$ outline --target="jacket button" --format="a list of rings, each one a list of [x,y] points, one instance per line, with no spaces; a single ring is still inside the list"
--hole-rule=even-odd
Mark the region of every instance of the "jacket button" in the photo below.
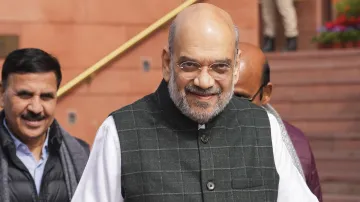
[[[205,135],[202,135],[200,139],[201,139],[201,140],[204,144],[208,143],[209,139],[210,138]]]
[[[215,184],[213,182],[209,181],[207,184],[207,188],[209,191],[213,191],[215,188]]]

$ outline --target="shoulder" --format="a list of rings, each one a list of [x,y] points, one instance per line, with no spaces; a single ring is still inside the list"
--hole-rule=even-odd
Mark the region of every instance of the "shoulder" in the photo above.
[[[149,101],[154,99],[154,94],[150,94],[130,104],[120,108],[110,113],[110,116],[117,117],[115,116],[120,116],[125,113],[125,114],[129,112],[133,112],[135,110],[142,110],[146,109],[149,103],[150,103]]]
[[[292,141],[295,147],[296,145],[297,144],[303,144],[309,147],[309,143],[308,139],[304,133],[298,128],[288,122],[283,120],[283,122],[285,126],[286,130]]]
[[[233,107],[239,108],[252,109],[252,108],[257,109],[263,109],[263,108],[251,102],[247,99],[242,98],[235,96],[234,95],[230,102],[229,104],[234,106]]]
[[[87,153],[90,153],[90,145],[85,141],[79,138],[75,137],[74,137],[78,142],[85,150]]]
[[[249,117],[260,118],[265,118],[266,116],[266,110],[263,108],[253,103],[246,99],[240,98],[236,96],[233,96],[233,97],[228,105],[228,108],[239,113],[243,116]]]
[[[285,124],[286,130],[289,132],[287,133],[296,134],[298,136],[300,136],[306,139],[306,136],[305,135],[300,129],[295,126],[284,120],[283,119],[284,126]]]

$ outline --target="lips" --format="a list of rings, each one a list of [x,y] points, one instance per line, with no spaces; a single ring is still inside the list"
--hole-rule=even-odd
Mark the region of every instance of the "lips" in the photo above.
[[[213,96],[214,98],[214,94],[208,94],[204,95],[206,94],[202,94],[194,93],[191,92],[189,93],[195,96],[199,99],[204,100],[208,100],[212,98]]]
[[[22,119],[25,124],[26,125],[31,128],[35,128],[40,127],[43,123],[43,119],[41,120],[32,120],[24,119],[24,118]]]

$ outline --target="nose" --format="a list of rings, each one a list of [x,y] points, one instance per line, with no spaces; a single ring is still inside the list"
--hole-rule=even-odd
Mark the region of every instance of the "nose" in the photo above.
[[[39,114],[43,112],[43,107],[41,101],[38,97],[34,96],[31,100],[31,101],[28,106],[28,110],[34,113],[35,114]]]
[[[194,85],[195,85],[203,89],[208,89],[214,86],[215,82],[214,78],[209,74],[208,69],[209,68],[203,68],[200,73],[194,80]]]

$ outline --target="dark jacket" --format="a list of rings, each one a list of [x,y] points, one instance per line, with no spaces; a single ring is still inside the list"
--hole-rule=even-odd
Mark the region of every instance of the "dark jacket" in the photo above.
[[[82,173],[82,169],[77,169],[77,164],[81,163],[81,168],[85,167],[86,162],[89,154],[89,145],[83,141],[65,134],[60,128],[56,121],[51,125],[49,135],[49,156],[47,162],[46,162],[39,195],[37,194],[34,181],[28,170],[22,162],[16,155],[16,149],[10,136],[2,123],[4,115],[2,112],[0,118],[0,139],[1,167],[0,176],[7,180],[6,184],[0,183],[0,201],[23,202],[43,202],[47,201],[56,202],[64,202],[69,201],[73,193],[69,193],[69,183],[72,183],[66,178],[69,178],[69,172],[75,173],[76,181],[78,182]],[[67,147],[74,146],[78,148],[69,148],[70,161],[72,161],[72,165],[71,170],[64,170],[64,163],[63,161],[61,145],[67,143],[69,138],[73,138],[74,144],[68,144]],[[74,151],[82,151],[82,161],[73,157],[78,155]]]
[[[119,137],[121,152],[121,172],[122,194],[126,202],[201,202],[225,202],[229,201],[264,202],[273,202],[277,201],[279,177],[275,165],[272,146],[270,123],[265,110],[245,100],[233,98],[221,113],[204,125],[200,125],[187,117],[176,107],[169,94],[167,83],[163,81],[157,91],[123,108],[112,113]]]
[[[314,156],[312,151],[308,140],[302,131],[289,123],[283,120],[284,126],[285,124],[286,129],[295,149],[300,161],[306,180],[306,182],[308,186],[314,195],[318,198],[319,202],[322,202],[322,195],[319,177],[318,174],[315,161]]]

